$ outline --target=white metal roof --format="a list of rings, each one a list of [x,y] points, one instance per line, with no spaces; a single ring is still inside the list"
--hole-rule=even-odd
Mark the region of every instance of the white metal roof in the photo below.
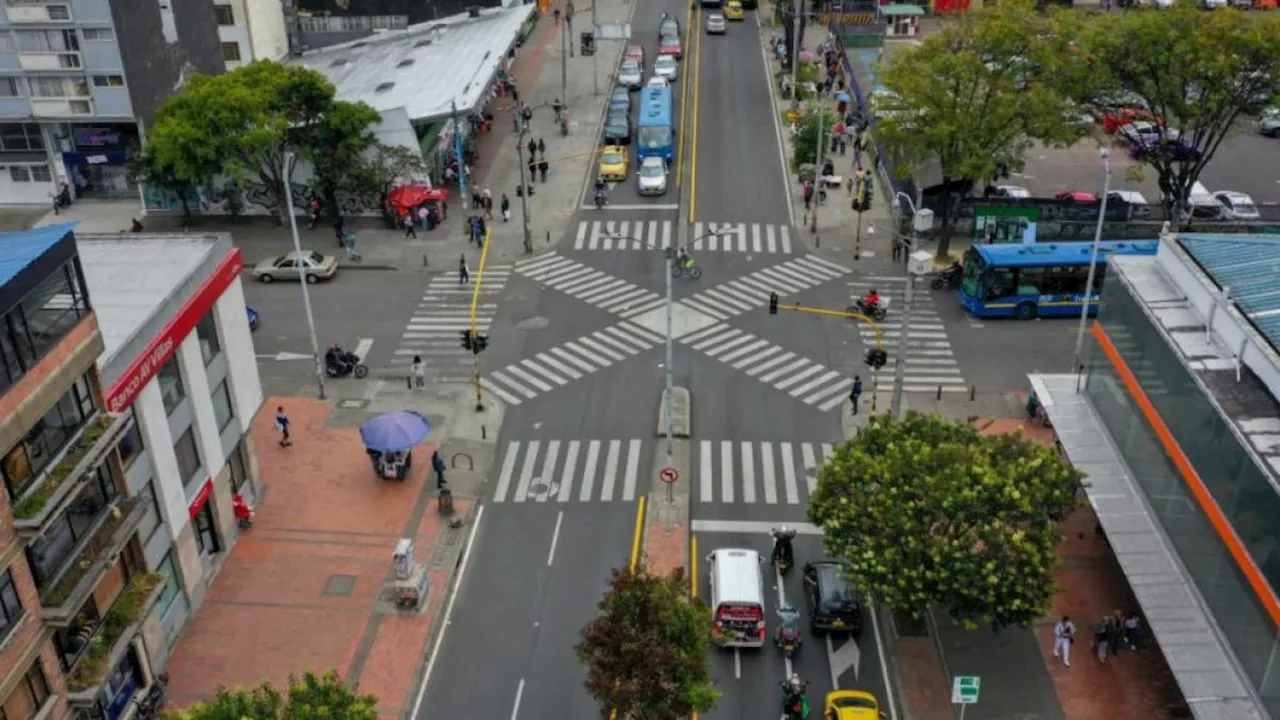
[[[520,28],[535,9],[534,3],[511,8],[482,10],[478,19],[463,14],[428,23],[421,23],[404,30],[383,32],[368,38],[308,52],[291,61],[322,73],[333,83],[341,100],[364,102],[380,112],[403,107],[412,122],[432,121],[450,115],[455,101],[458,113],[467,113],[484,100],[486,91],[504,56],[514,44]]]

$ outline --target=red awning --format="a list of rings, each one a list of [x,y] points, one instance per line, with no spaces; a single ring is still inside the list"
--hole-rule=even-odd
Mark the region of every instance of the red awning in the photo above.
[[[398,210],[407,211],[417,207],[426,202],[447,200],[447,191],[442,189],[429,189],[423,186],[414,185],[395,187],[388,195],[388,203]]]

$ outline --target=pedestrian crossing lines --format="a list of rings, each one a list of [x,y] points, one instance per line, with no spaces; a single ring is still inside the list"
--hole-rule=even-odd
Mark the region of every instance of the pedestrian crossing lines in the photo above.
[[[460,347],[460,332],[471,328],[471,307],[475,286],[471,284],[459,284],[456,272],[433,275],[392,356],[392,366],[405,370],[415,356],[422,356],[428,372],[435,379],[442,382],[466,381],[470,378],[471,353]],[[482,333],[487,333],[497,311],[498,303],[510,278],[513,265],[492,265],[485,269],[477,311],[477,330]]]
[[[553,252],[543,256],[516,264],[516,271],[541,283],[606,311],[620,314],[626,317],[648,311],[665,304],[665,300],[656,294],[617,277],[568,259]]]
[[[910,327],[907,331],[907,348],[904,360],[903,392],[911,392],[964,393],[968,390],[951,346],[945,326],[933,305],[933,299],[921,282],[916,283],[910,315]],[[879,372],[879,391],[892,391],[895,380],[895,357],[902,333],[905,313],[905,277],[866,276],[847,282],[851,299],[862,298],[873,287],[883,297],[890,299],[887,318],[879,326],[885,349],[889,354],[889,364]],[[875,329],[860,321],[856,327],[865,346],[872,347],[876,340]]]
[[[833,455],[834,447],[828,443],[744,442],[700,440],[696,448],[697,492],[700,503],[756,504],[762,501],[766,505],[807,505],[816,488],[818,470]]]
[[[643,442],[637,438],[628,440],[514,441],[507,443],[493,497],[494,503],[555,502],[632,501],[636,499]]]
[[[841,405],[853,384],[853,380],[818,363],[799,356],[765,340],[722,323],[718,324],[679,339],[693,348],[791,396],[804,403],[828,411]]]
[[[740,277],[708,290],[702,291],[680,302],[717,320],[724,320],[768,304],[770,292],[775,292],[781,295],[792,294],[821,284],[848,274],[851,270],[813,255],[806,255]]]
[[[789,227],[785,225],[754,223],[712,223],[696,222],[692,230],[690,252],[736,252],[760,254],[791,254],[793,250]],[[627,251],[658,250],[672,247],[677,241],[674,221],[613,221],[592,220],[579,222],[573,248],[577,250],[608,250]]]
[[[664,337],[629,322],[622,322],[524,359],[517,363],[488,373],[481,387],[510,405],[516,405],[615,364],[664,342]]]

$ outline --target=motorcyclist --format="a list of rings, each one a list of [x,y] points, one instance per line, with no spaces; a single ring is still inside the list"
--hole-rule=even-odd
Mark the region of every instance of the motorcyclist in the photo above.
[[[788,718],[805,718],[808,714],[808,701],[806,693],[808,682],[801,680],[798,674],[792,674],[789,678],[781,683],[782,689],[784,694],[783,699],[784,711]]]
[[[606,186],[603,178],[598,178],[595,185],[595,201],[598,207],[606,203],[607,197]]]
[[[875,288],[871,288],[863,298],[863,303],[866,309],[873,311],[879,307],[881,297]]]
[[[677,259],[681,268],[686,269],[692,268],[694,265],[694,261],[685,247],[681,247],[678,252]]]
[[[780,625],[775,635],[775,641],[780,645],[785,637],[790,637],[798,641],[799,637],[799,629],[798,625],[799,611],[791,604],[788,601],[778,608],[777,613],[780,619]]]
[[[794,557],[792,541],[796,535],[796,530],[784,526],[777,528],[772,528],[770,533],[774,541],[773,549],[770,561],[776,564],[780,559],[788,567],[794,564]]]
[[[343,353],[341,346],[335,343],[327,348],[324,356],[326,366],[337,369],[341,369],[345,363],[342,361]]]

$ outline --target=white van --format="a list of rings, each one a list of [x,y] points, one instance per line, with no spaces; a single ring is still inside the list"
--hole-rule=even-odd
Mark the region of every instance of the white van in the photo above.
[[[724,647],[763,647],[767,634],[764,609],[763,557],[754,550],[735,548],[720,548],[708,554],[706,559],[710,564],[711,605],[715,627],[722,637]]]

